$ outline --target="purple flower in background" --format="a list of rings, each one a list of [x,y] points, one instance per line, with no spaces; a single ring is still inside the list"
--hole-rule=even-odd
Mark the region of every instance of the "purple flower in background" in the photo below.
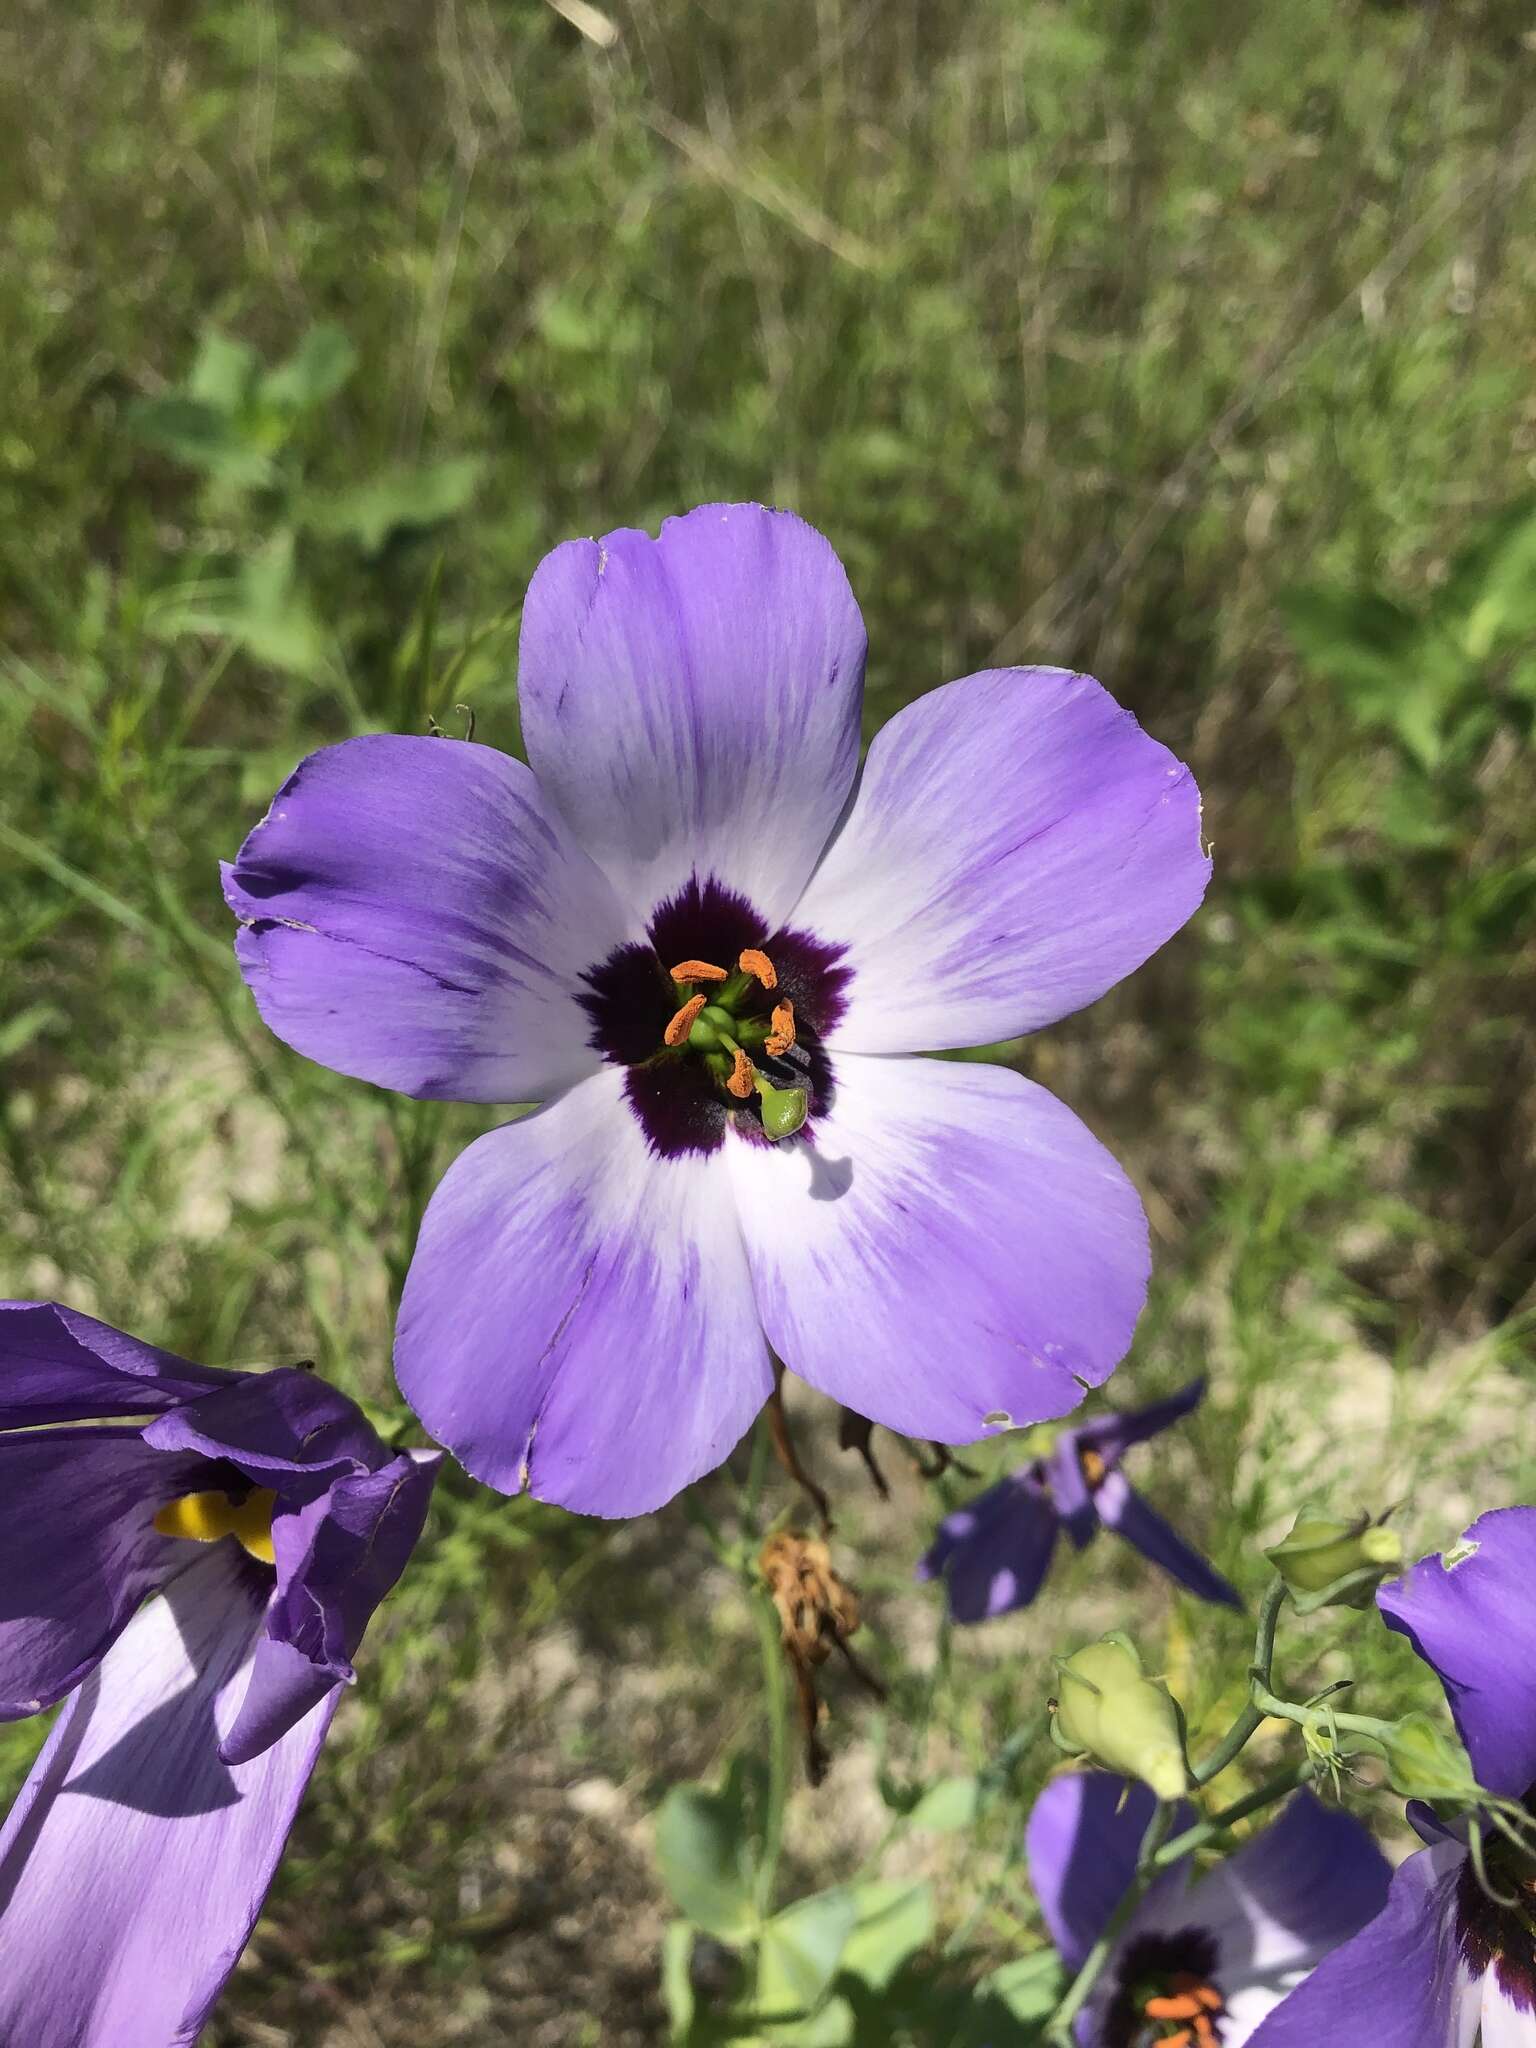
[[[1145,1295],[1149,1253],[1140,1201],[1116,1163],[1066,1108],[1016,1071],[907,1056],[998,1041],[1045,1025],[1092,1001],[1149,957],[1199,904],[1209,875],[1192,777],[1089,677],[1051,669],[985,671],[935,690],[894,717],[858,766],[865,632],[841,565],[823,537],[788,513],[715,504],[663,525],[559,546],[534,574],[522,615],[519,688],[528,767],[481,744],[377,734],[326,748],[300,764],[225,875],[242,968],[267,1024],[291,1046],[336,1070],[417,1096],[544,1106],[482,1137],[451,1168],[428,1207],[402,1303],[395,1353],[401,1386],[433,1434],[489,1485],[612,1516],[653,1509],[727,1455],[773,1389],[771,1349],[816,1389],[900,1433],[951,1443],[1070,1411],[1123,1357]]]
[[[1136,1494],[1118,1467],[1127,1448],[1152,1438],[1192,1411],[1204,1396],[1207,1382],[1201,1377],[1167,1400],[1063,1430],[1049,1455],[1020,1468],[944,1519],[916,1573],[923,1580],[942,1578],[952,1618],[961,1623],[981,1622],[1032,1604],[1045,1582],[1060,1530],[1064,1528],[1079,1551],[1087,1547],[1102,1526],[1108,1526],[1199,1598],[1240,1607],[1236,1590]]]
[[[1482,2048],[1536,2048],[1536,1896],[1530,1861],[1490,1831],[1486,1856],[1487,1890],[1479,1883],[1466,1842],[1416,1802],[1408,1816],[1429,1845],[1398,1866],[1386,1909],[1267,2022],[1254,2048],[1314,2048],[1318,2040],[1369,2041],[1373,2048],[1468,2048],[1481,2024]],[[1479,1785],[1498,1798],[1536,1805],[1536,1508],[1509,1508],[1480,1516],[1455,1551],[1426,1558],[1376,1595],[1388,1624],[1405,1635],[1440,1678]]]
[[[1174,1865],[1152,1885],[1124,1925],[1075,2031],[1082,2048],[1241,2048],[1296,1983],[1380,1911],[1387,1897],[1390,1867],[1359,1823],[1302,1792],[1292,1799],[1275,1822],[1198,1879],[1187,1861]],[[1049,1783],[1036,1801],[1025,1833],[1029,1871],[1046,1923],[1068,1969],[1076,1972],[1109,1923],[1133,1879],[1140,1844],[1155,1803],[1150,1789],[1104,1772],[1066,1775]],[[1376,2033],[1332,2026],[1308,2039],[1377,2045]],[[1194,1814],[1186,1808],[1175,1827],[1188,1826]]]
[[[55,1303],[0,1302],[0,1719],[18,1719],[66,1702],[0,1834],[0,2041],[13,2048],[175,2048],[193,2041],[251,1932],[370,1615],[401,1573],[421,1532],[441,1453],[391,1454],[351,1402],[305,1371],[223,1372],[192,1364]]]

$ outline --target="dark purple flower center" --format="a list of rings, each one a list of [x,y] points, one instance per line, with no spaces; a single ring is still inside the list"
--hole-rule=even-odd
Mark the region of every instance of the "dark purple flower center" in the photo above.
[[[829,1105],[835,1084],[823,1040],[842,1013],[848,976],[841,950],[793,928],[770,933],[750,902],[713,879],[694,879],[658,907],[648,926],[648,944],[626,944],[586,972],[581,1003],[592,1023],[589,1043],[608,1060],[626,1068],[625,1091],[654,1152],[668,1158],[716,1150],[729,1126],[760,1142],[788,1135]]]
[[[1493,1969],[1500,1990],[1512,2006],[1524,2013],[1536,2013],[1536,1871],[1512,1844],[1500,1837],[1491,1838],[1484,1856],[1487,1890],[1480,1881],[1470,1856],[1462,1869],[1458,1885],[1456,1908],[1460,1950],[1470,1970],[1477,1976]],[[1527,1811],[1536,1811],[1536,1787],[1525,1799]]]
[[[1115,1971],[1115,1990],[1105,2015],[1098,2048],[1198,2048],[1219,2048],[1226,2003],[1214,1981],[1218,1958],[1216,1942],[1205,1930],[1193,1927],[1168,1934],[1146,1934],[1128,1944]]]

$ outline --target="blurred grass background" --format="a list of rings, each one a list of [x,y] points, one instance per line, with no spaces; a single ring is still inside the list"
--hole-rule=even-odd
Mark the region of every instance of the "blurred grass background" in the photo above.
[[[1089,667],[1198,771],[1218,869],[1203,915],[1125,988],[1013,1056],[1072,1103],[1131,1166],[1151,1211],[1159,1277],[1118,1401],[1212,1374],[1207,1409],[1139,1468],[1148,1489],[1245,1586],[1301,1498],[1401,1509],[1410,1544],[1435,1546],[1481,1506],[1536,1497],[1529,1405],[1536,1236],[1531,708],[1536,707],[1534,32],[1522,3],[779,0],[773,7],[531,0],[13,2],[0,25],[6,394],[0,401],[0,905],[4,1291],[61,1297],[199,1358],[231,1363],[304,1357],[387,1409],[390,1308],[424,1198],[480,1113],[396,1101],[308,1066],[263,1035],[233,968],[216,872],[301,753],[353,730],[475,718],[480,739],[516,746],[516,608],[529,571],[555,541],[726,497],[793,505],[843,554],[871,631],[869,727],[936,681],[1010,659]],[[270,1908],[210,2038],[223,2044],[638,2043],[664,2039],[649,1815],[665,1787],[761,1740],[750,1614],[681,1510],[616,1529],[445,1486],[429,1548],[380,1622]],[[859,1584],[891,1708],[835,1700],[833,1778],[791,1808],[790,1889],[847,1875],[883,1838],[885,1788],[980,1763],[1040,1715],[1051,1650],[1112,1623],[1133,1626],[1201,1724],[1230,1708],[1246,1656],[1245,1624],[1180,1602],[1105,1545],[1062,1571],[1038,1611],[951,1642],[909,1569],[942,1503],[888,1446],[895,1501],[877,1506],[811,1395],[791,1401],[840,1509],[840,1563]],[[1016,1833],[1050,1752],[1037,1743],[978,1837],[904,1840],[897,1865],[937,1876],[946,1932],[991,1962],[1033,1939]],[[1290,1641],[1296,1683],[1349,1665],[1380,1701],[1420,1696],[1417,1668],[1378,1628],[1327,1625]],[[14,1783],[41,1732],[24,1723],[0,1741],[0,1790]]]

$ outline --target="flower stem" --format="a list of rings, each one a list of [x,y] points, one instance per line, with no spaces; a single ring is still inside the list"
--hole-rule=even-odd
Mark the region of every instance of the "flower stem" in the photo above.
[[[1176,1802],[1157,1802],[1140,1845],[1135,1875],[1046,2026],[1045,2039],[1057,2048],[1072,2048],[1074,2021],[1087,2002],[1125,1924],[1138,1905],[1156,1871],[1158,1854],[1174,1818]]]
[[[759,1587],[753,1589],[752,1604],[762,1663],[768,1730],[768,1785],[756,1879],[756,1903],[760,1917],[766,1919],[770,1913],[782,1843],[789,1768],[788,1709],[785,1660],[777,1611],[765,1590]]]
[[[1255,1677],[1252,1688],[1253,1704],[1264,1714],[1291,1721],[1307,1732],[1330,1736],[1339,1731],[1358,1734],[1374,1742],[1386,1742],[1396,1733],[1396,1723],[1378,1718],[1337,1712],[1327,1707],[1313,1707],[1281,1700]]]
[[[1156,1854],[1155,1865],[1160,1870],[1208,1844],[1247,1816],[1273,1803],[1310,1782],[1315,1775],[1315,1767],[1308,1761],[1292,1767],[1268,1780],[1244,1797],[1195,1824],[1163,1845]]]
[[[1196,1786],[1208,1783],[1236,1759],[1262,1723],[1265,1713],[1256,1702],[1256,1692],[1251,1692],[1249,1701],[1227,1734],[1206,1759],[1192,1767],[1191,1775]],[[1266,1594],[1259,1615],[1251,1677],[1254,1686],[1267,1687],[1271,1679],[1275,1641],[1279,1617],[1287,1596],[1287,1589],[1283,1581],[1277,1577]]]

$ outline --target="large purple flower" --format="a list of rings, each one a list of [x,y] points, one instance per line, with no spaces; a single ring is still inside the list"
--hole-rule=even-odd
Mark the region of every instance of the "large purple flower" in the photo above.
[[[399,1576],[422,1529],[441,1453],[391,1454],[351,1402],[303,1370],[227,1373],[192,1364],[55,1303],[0,1302],[0,1719],[17,1719],[67,1701],[0,1835],[0,2041],[14,2048],[172,2048],[193,2041],[250,1933],[371,1613]]]
[[[936,1538],[916,1569],[918,1578],[943,1580],[951,1616],[958,1622],[975,1624],[1030,1605],[1043,1587],[1063,1527],[1078,1550],[1086,1549],[1102,1525],[1112,1529],[1196,1596],[1220,1604],[1241,1605],[1236,1591],[1132,1489],[1119,1467],[1126,1450],[1157,1435],[1195,1409],[1207,1385],[1201,1377],[1168,1399],[1061,1431],[1049,1455],[1017,1469],[941,1522]]]
[[[1318,2041],[1370,2041],[1374,2048],[1469,2048],[1480,2025],[1483,2048],[1536,2048],[1536,1885],[1530,1860],[1489,1831],[1485,1886],[1479,1882],[1467,1844],[1416,1804],[1408,1815],[1430,1845],[1398,1866],[1386,1909],[1274,2015],[1257,2038],[1254,2048],[1315,2048]],[[1513,1508],[1486,1513],[1475,1522],[1456,1551],[1424,1559],[1376,1596],[1389,1625],[1406,1635],[1440,1678],[1479,1785],[1500,1799],[1536,1804],[1536,1508]]]
[[[1045,1025],[1092,1001],[1146,959],[1197,907],[1209,877],[1192,777],[1089,677],[1050,669],[986,671],[934,691],[889,722],[858,769],[865,631],[842,569],[826,540],[788,513],[716,504],[662,526],[559,546],[532,579],[521,628],[520,711],[529,767],[480,744],[380,734],[322,749],[299,766],[226,874],[242,967],[267,1024],[291,1046],[334,1069],[418,1096],[545,1105],[478,1140],[452,1167],[427,1210],[402,1305],[395,1356],[402,1387],[430,1429],[483,1481],[601,1514],[648,1511],[722,1459],[772,1390],[770,1346],[814,1387],[898,1432],[970,1442],[1000,1417],[1026,1422],[1066,1414],[1123,1356],[1144,1298],[1149,1256],[1140,1202],[1113,1160],[1064,1106],[1015,1071],[899,1056],[991,1042]]]
[[[1159,2041],[1199,2048],[1241,2048],[1294,1984],[1380,1911],[1388,1893],[1389,1866],[1364,1829],[1349,1817],[1301,1792],[1266,1830],[1198,1879],[1187,1862],[1176,1864],[1153,1885],[1126,1921],[1075,2031],[1082,2048],[1153,2048]],[[1106,1928],[1133,1880],[1137,1853],[1155,1803],[1149,1788],[1102,1772],[1062,1776],[1047,1785],[1034,1806],[1025,1835],[1029,1872],[1046,1924],[1069,1970],[1077,1970]],[[1309,2048],[1321,2040],[1376,2044],[1375,2033],[1330,2029],[1310,2036]]]

